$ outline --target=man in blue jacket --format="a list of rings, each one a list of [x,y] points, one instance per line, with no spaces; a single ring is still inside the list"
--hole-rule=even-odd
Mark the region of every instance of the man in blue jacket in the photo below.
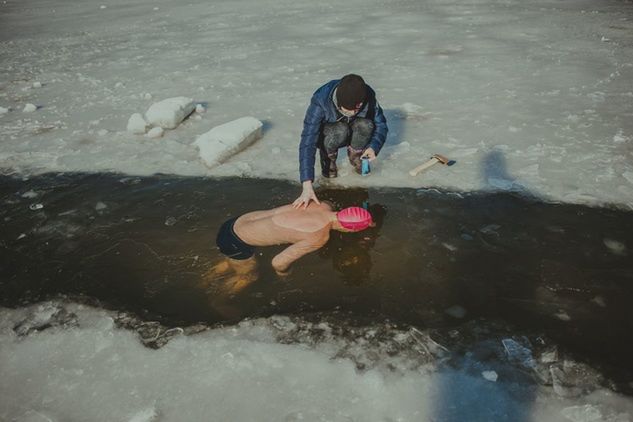
[[[377,101],[375,92],[359,75],[349,74],[338,80],[333,80],[320,87],[313,95],[305,117],[299,150],[300,168],[300,177],[302,184],[302,194],[293,202],[294,208],[307,207],[310,201],[319,202],[312,185],[315,177],[314,169],[316,150],[319,149],[321,171],[323,176],[329,178],[338,176],[336,162],[339,148],[346,147],[349,160],[356,172],[361,173],[361,157],[367,157],[371,162],[376,158],[385,141],[388,129],[383,112]]]

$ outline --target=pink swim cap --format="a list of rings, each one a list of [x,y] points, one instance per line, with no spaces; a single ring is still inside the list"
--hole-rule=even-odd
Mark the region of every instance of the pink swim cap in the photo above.
[[[343,228],[353,231],[360,231],[365,229],[372,224],[372,217],[370,213],[363,208],[357,207],[349,207],[342,210],[337,213],[337,219]]]

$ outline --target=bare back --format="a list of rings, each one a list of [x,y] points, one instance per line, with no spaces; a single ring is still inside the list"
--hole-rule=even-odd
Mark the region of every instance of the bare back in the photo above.
[[[307,209],[296,209],[289,205],[263,211],[256,211],[245,214],[238,218],[234,227],[235,233],[245,242],[253,246],[266,246],[298,242],[312,239],[316,240],[321,238],[330,231],[332,211],[328,205],[311,203]]]
[[[292,205],[288,205],[265,211],[257,211],[245,214],[237,219],[234,226],[234,231],[240,239],[252,246],[266,246],[284,244],[292,244],[273,258],[272,265],[278,271],[284,271],[298,258],[320,248],[327,242],[332,224],[332,220],[335,215],[328,204],[324,203],[319,204],[311,203],[307,209],[295,209]]]

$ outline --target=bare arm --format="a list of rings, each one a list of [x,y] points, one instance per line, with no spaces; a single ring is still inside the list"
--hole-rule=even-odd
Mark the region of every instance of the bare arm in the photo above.
[[[286,272],[292,263],[301,257],[309,253],[317,250],[325,244],[329,237],[329,229],[325,236],[316,241],[313,239],[303,240],[289,246],[273,258],[272,263],[273,268],[279,273],[283,273]]]

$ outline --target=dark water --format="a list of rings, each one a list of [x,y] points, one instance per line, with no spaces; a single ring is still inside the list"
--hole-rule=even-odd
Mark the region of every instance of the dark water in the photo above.
[[[281,280],[272,272],[269,261],[282,247],[261,248],[259,279],[237,295],[225,295],[220,288],[222,281],[206,277],[207,270],[220,259],[213,244],[218,226],[230,216],[291,202],[298,193],[298,186],[271,180],[179,178],[163,176],[140,178],[103,174],[66,174],[35,177],[25,180],[3,177],[0,181],[0,249],[0,305],[13,307],[61,295],[91,297],[110,307],[126,309],[169,324],[213,323],[249,317],[337,310],[375,320],[389,319],[423,328],[448,328],[479,319],[502,321],[520,329],[543,333],[582,357],[611,366],[625,378],[633,372],[633,260],[627,247],[633,246],[633,213],[619,210],[544,203],[507,194],[466,194],[408,189],[321,190],[318,195],[342,207],[367,203],[379,224],[376,228],[357,234],[334,233],[325,248],[298,261],[289,279]]]

